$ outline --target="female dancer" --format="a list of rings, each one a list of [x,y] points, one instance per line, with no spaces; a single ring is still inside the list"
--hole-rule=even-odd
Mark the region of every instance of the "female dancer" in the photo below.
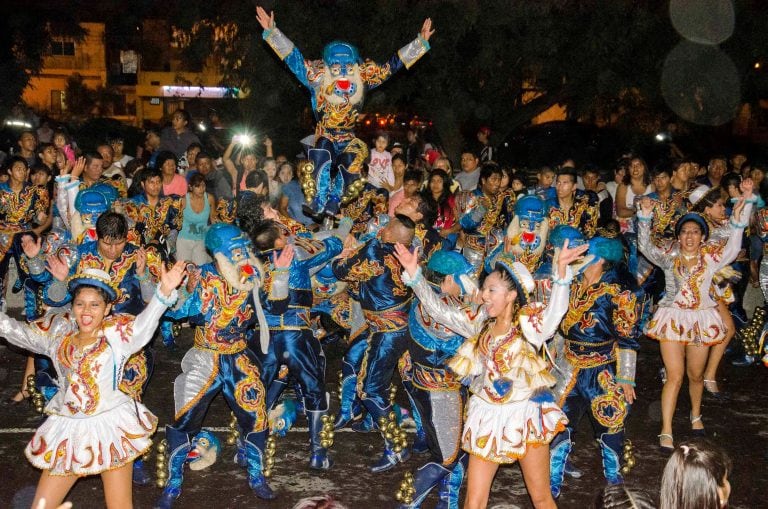
[[[680,218],[675,227],[676,242],[668,252],[656,246],[650,239],[650,223],[654,202],[645,196],[640,202],[641,210],[638,214],[638,248],[647,259],[664,270],[667,289],[646,329],[647,336],[661,342],[661,353],[667,376],[662,393],[662,428],[659,436],[661,448],[667,452],[673,452],[672,420],[684,374],[688,376],[691,411],[690,419],[694,435],[705,435],[701,413],[704,371],[711,346],[721,343],[726,337],[727,329],[710,294],[713,275],[735,260],[741,247],[742,234],[746,224],[740,222],[749,216],[752,204],[744,198],[752,196],[752,180],[746,179],[741,186],[743,196],[734,208],[730,223],[731,233],[726,244],[704,244],[709,236],[709,227],[703,217],[696,213],[688,213]]]
[[[50,357],[53,361],[61,388],[46,406],[47,419],[38,429],[24,451],[32,465],[43,470],[32,507],[36,507],[43,498],[53,507],[58,506],[79,478],[88,475],[101,474],[107,508],[132,508],[132,463],[151,447],[150,437],[155,431],[157,419],[146,407],[119,389],[125,361],[150,341],[163,313],[176,299],[175,289],[183,279],[185,262],[178,262],[167,272],[163,266],[161,281],[154,297],[144,311],[136,317],[121,314],[108,316],[118,290],[113,286],[107,273],[98,269],[87,269],[71,278],[68,284],[73,297],[71,313],[52,315],[27,325],[0,313],[0,334],[13,344],[30,351]]]
[[[461,346],[449,365],[460,377],[472,377],[471,392],[462,439],[462,448],[470,454],[467,491],[464,508],[481,509],[487,506],[491,485],[499,464],[510,464],[519,460],[529,494],[536,508],[556,508],[549,487],[549,443],[565,426],[567,420],[548,389],[556,383],[537,351],[554,333],[567,309],[571,274],[567,266],[586,252],[587,244],[570,250],[567,240],[558,256],[557,268],[549,304],[545,309],[542,303],[528,303],[535,283],[524,265],[502,254],[498,259],[494,270],[486,277],[481,294],[484,306],[473,318],[461,310],[445,305],[435,299],[418,266],[418,252],[411,252],[401,245],[396,245],[396,254],[405,270],[404,281],[412,287],[424,310],[434,319],[470,340]]]

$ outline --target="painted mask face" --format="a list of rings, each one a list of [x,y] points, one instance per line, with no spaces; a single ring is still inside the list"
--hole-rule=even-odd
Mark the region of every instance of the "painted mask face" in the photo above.
[[[211,431],[203,430],[195,436],[192,442],[192,447],[187,457],[189,463],[190,469],[195,471],[204,469],[215,463],[221,448],[220,441]]]

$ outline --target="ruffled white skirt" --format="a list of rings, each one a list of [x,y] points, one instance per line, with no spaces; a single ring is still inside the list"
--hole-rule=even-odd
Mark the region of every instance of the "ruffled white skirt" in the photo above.
[[[96,474],[123,466],[145,453],[152,444],[150,438],[157,426],[157,417],[140,403],[130,400],[111,410],[87,418],[74,418],[51,414],[38,429],[26,448],[24,453],[35,468],[50,470],[50,475],[73,475],[82,476]]]
[[[685,310],[673,307],[659,307],[649,322],[646,328],[646,336],[661,341],[667,341],[706,346],[711,346],[722,342],[726,335],[727,330],[716,308],[693,310]]]
[[[528,445],[536,446],[549,444],[560,431],[564,430],[568,420],[560,408],[552,401],[538,402],[527,400],[498,404],[492,404],[474,394],[469,400],[466,419],[462,439],[462,448],[469,453],[481,457],[486,460],[501,464],[512,463],[526,455]]]

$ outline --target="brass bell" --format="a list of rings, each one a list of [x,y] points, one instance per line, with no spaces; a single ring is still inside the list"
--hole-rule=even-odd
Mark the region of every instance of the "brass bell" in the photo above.
[[[235,436],[229,435],[226,440],[227,445],[229,445],[231,446],[236,444],[237,440]]]
[[[165,487],[166,485],[166,481],[158,478],[157,480],[156,478],[156,487],[160,489],[166,488]]]
[[[167,444],[166,440],[161,440],[157,445],[157,452],[159,453],[163,453],[167,451]]]
[[[628,452],[624,452],[623,456],[622,456],[625,461],[627,461],[631,459],[632,458],[632,454],[631,451],[626,451]]]
[[[393,451],[396,453],[398,453],[402,452],[403,448],[398,444],[393,447]]]
[[[264,469],[263,472],[262,472],[265,477],[271,477],[272,473],[272,470],[268,468],[266,469]]]
[[[631,469],[629,466],[626,465],[621,468],[621,473],[626,476],[627,475],[630,473]]]
[[[628,458],[626,466],[632,468],[636,465],[636,461],[634,457]]]
[[[397,493],[396,491],[395,497],[398,502],[403,502],[403,495],[399,490]]]

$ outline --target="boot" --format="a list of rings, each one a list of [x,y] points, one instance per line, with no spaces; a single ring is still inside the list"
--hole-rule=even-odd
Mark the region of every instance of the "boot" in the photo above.
[[[426,432],[421,428],[417,426],[416,435],[412,447],[412,452],[416,454],[424,454],[429,452],[429,447]]]
[[[175,350],[176,348],[174,332],[173,327],[174,322],[168,320],[160,321],[160,328],[162,340],[164,346],[171,350]]]
[[[246,457],[249,482],[249,486],[258,498],[265,500],[274,500],[276,496],[267,481],[263,473],[264,455],[263,451],[266,444],[267,430],[260,432],[252,432],[247,435],[245,439],[245,453]]]
[[[413,488],[415,491],[412,496],[412,501],[409,503],[405,503],[398,505],[398,509],[417,509],[427,497],[432,489],[441,482],[444,478],[450,478],[451,470],[437,463],[429,462],[418,469],[414,475]]]
[[[170,426],[166,426],[166,439],[168,443],[169,456],[168,461],[168,479],[162,494],[155,504],[155,509],[170,509],[175,501],[179,496],[181,492],[181,487],[183,480],[183,472],[187,457],[191,447],[191,443],[189,435],[178,430]]]
[[[247,462],[245,444],[243,440],[238,436],[236,443],[236,453],[233,459],[234,463],[243,468],[247,467]]]
[[[315,410],[317,411],[307,411],[308,421],[309,425],[310,439],[311,455],[309,464],[310,468],[318,470],[329,470],[333,464],[333,460],[329,457],[327,448],[322,445],[321,433],[324,424],[322,418],[328,412]]]
[[[356,418],[356,414],[355,410],[359,410],[359,405],[356,401],[356,376],[354,374],[342,378],[340,394],[340,408],[334,423],[334,429],[337,430],[346,427],[350,422]]]
[[[557,499],[560,495],[564,477],[565,467],[567,460],[572,448],[572,443],[570,437],[570,430],[566,429],[554,438],[553,443],[550,447],[550,487],[553,498]]]
[[[459,496],[469,459],[467,452],[461,452],[458,461],[451,471],[450,475],[443,477],[440,483],[438,494],[439,501],[434,509],[460,509],[460,502]]]
[[[139,486],[145,486],[151,483],[151,477],[147,472],[145,468],[143,460],[139,458],[134,461],[133,466],[133,484]]]
[[[366,413],[363,418],[359,420],[354,422],[350,427],[354,432],[359,433],[368,433],[372,432],[376,430],[376,426],[371,415]]]
[[[395,412],[389,411],[391,407],[388,407],[383,411],[376,406],[376,411],[380,413],[377,420],[384,440],[384,451],[382,455],[370,468],[371,472],[375,473],[379,473],[387,471],[395,467],[398,463],[402,463],[406,461],[410,458],[410,454],[405,437],[405,432],[398,426]]]
[[[621,457],[623,446],[624,433],[623,431],[616,433],[603,433],[598,440],[601,450],[604,475],[608,484],[613,485],[618,484],[622,484],[624,480],[620,472],[621,466]]]

